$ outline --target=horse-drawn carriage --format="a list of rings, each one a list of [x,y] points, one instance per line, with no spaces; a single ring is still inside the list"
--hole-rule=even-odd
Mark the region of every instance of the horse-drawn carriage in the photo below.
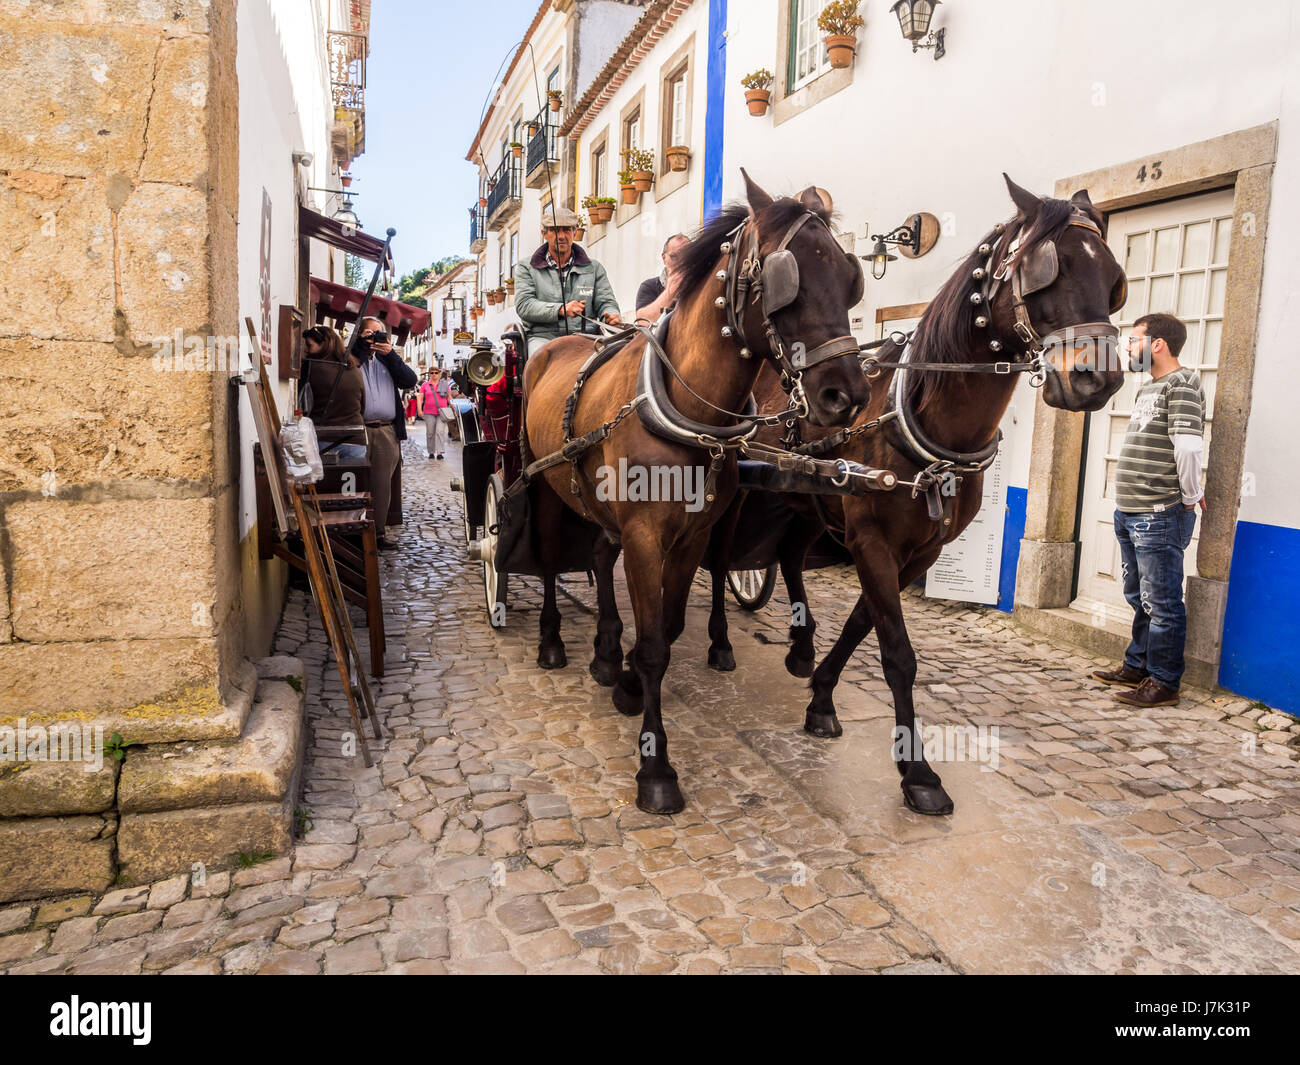
[[[910,338],[887,341],[866,359],[849,330],[849,311],[863,300],[862,263],[841,248],[829,226],[832,207],[823,189],[775,199],[746,177],[748,203],[729,206],[678,254],[677,309],[652,329],[627,329],[609,337],[558,337],[527,358],[526,336],[515,330],[476,354],[477,423],[465,431],[465,522],[470,554],[483,565],[486,604],[493,626],[504,624],[507,575],[528,573],[543,580],[538,665],[551,670],[567,664],[555,587],[559,573],[592,572],[599,610],[590,672],[623,715],[641,715],[636,805],[647,812],[671,815],[684,807],[659,706],[670,648],[685,628],[686,605],[697,568],[706,564],[714,581],[708,665],[723,672],[737,667],[726,634],[724,581],[753,605],[766,601],[779,559],[791,602],[808,604],[801,576],[824,543],[831,557],[852,557],[862,591],[834,647],[814,669],[813,620],[792,621],[787,670],[813,681],[803,729],[819,738],[842,735],[833,697],[841,672],[858,645],[874,628],[895,711],[895,757],[905,804],[918,814],[947,815],[954,809],[917,736],[912,690],[917,667],[898,596],[976,516],[982,500],[983,474],[999,451],[999,424],[1021,372],[1031,373],[1049,405],[1074,411],[1099,410],[1123,383],[1110,317],[1126,300],[1123,271],[1104,240],[1104,220],[1082,191],[1069,201],[1039,198],[1006,179],[1017,214],[988,233],[940,290]],[[660,463],[705,471],[702,510],[672,498],[602,495],[596,486],[607,471]],[[620,552],[636,622],[635,644],[625,658],[612,574]]]

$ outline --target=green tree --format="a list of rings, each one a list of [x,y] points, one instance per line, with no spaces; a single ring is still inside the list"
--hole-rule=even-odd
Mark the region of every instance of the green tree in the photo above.
[[[345,255],[344,277],[346,285],[353,288],[365,288],[368,282],[366,271],[366,265],[359,257],[349,253]]]

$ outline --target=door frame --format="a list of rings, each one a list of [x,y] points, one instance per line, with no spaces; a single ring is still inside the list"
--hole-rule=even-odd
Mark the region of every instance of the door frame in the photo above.
[[[1062,199],[1086,188],[1094,204],[1103,214],[1225,188],[1234,189],[1233,232],[1230,247],[1218,389],[1214,406],[1214,456],[1206,480],[1207,512],[1203,515],[1195,578],[1188,578],[1188,680],[1212,685],[1217,674],[1228,579],[1240,500],[1247,422],[1250,414],[1260,299],[1278,129],[1276,121],[1059,179],[1053,193]],[[1113,653],[1113,634],[1059,616],[1075,597],[1086,414],[1038,406],[1034,421],[1025,534],[1022,542],[1016,592],[1016,615],[1032,627],[1061,635],[1105,653]]]

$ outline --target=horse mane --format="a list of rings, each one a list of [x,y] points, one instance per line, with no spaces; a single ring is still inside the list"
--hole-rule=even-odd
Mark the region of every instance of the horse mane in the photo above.
[[[986,256],[979,254],[978,246],[985,243],[996,244],[998,232],[993,230],[981,239],[977,246],[939,290],[918,323],[912,342],[911,360],[919,362],[952,363],[969,361],[968,351],[977,313],[987,313],[987,309],[971,303],[970,296],[979,286],[972,277],[973,270],[984,265]],[[1018,254],[1023,255],[1045,240],[1058,238],[1078,205],[1066,200],[1044,199],[1033,225],[1025,234]],[[935,400],[943,378],[955,376],[937,371],[914,371],[907,390],[914,410],[920,411]],[[1024,222],[1018,214],[1006,224],[1003,235],[1007,242],[1012,241]]]
[[[696,290],[711,280],[716,272],[721,246],[735,230],[747,220],[751,210],[744,202],[734,202],[725,206],[718,215],[706,223],[676,255],[676,264],[679,277],[679,294],[683,295]],[[767,231],[784,229],[807,209],[798,199],[782,197],[759,213],[758,218],[761,227]],[[817,212],[821,217],[826,218],[825,212]]]

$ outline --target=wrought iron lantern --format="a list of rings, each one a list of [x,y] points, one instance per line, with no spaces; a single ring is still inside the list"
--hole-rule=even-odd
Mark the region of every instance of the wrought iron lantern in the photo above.
[[[887,233],[871,235],[870,239],[874,242],[872,254],[861,257],[872,264],[872,277],[876,280],[881,280],[885,275],[888,262],[897,260],[897,256],[889,252],[889,245],[904,247],[910,251],[913,258],[922,254],[921,245],[921,236],[922,220],[920,215],[914,215],[908,222]]]
[[[901,31],[905,39],[911,42],[914,53],[922,48],[933,49],[936,62],[945,55],[945,28],[932,31],[930,28],[935,9],[942,0],[896,0],[891,9],[898,19]]]

